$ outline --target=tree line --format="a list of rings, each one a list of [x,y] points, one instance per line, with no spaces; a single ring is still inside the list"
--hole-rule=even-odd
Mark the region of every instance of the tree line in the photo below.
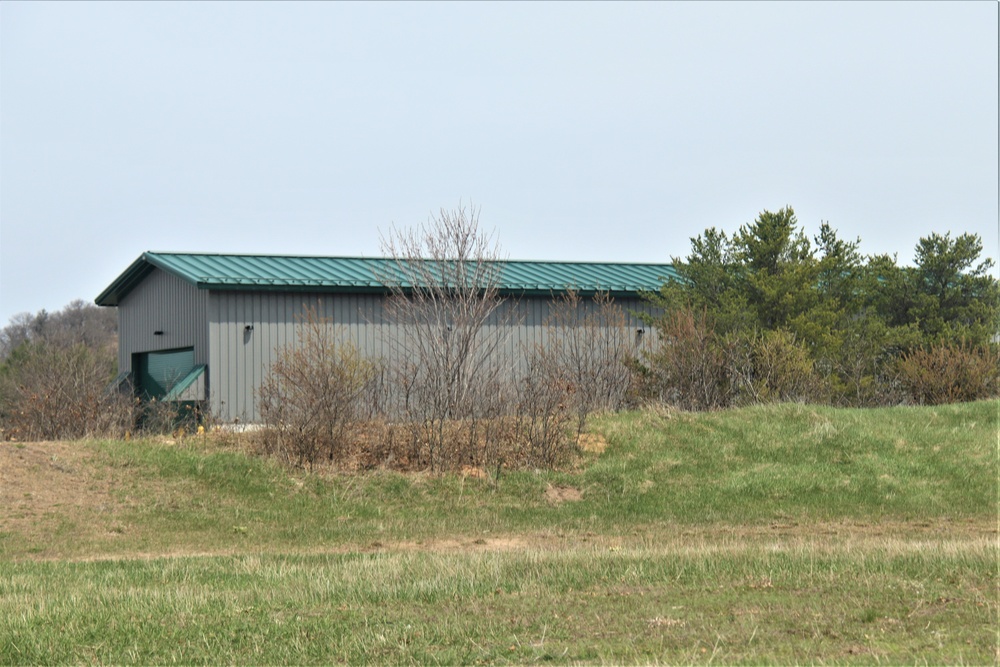
[[[892,255],[862,256],[859,239],[845,240],[826,222],[810,240],[789,206],[776,212],[765,211],[731,235],[712,227],[692,239],[688,257],[672,259],[680,279],[665,283],[650,298],[664,313],[653,321],[663,344],[638,367],[650,395],[689,409],[710,409],[763,401],[796,400],[858,406],[964,401],[997,395],[998,372],[997,339],[1000,310],[1000,290],[978,235],[932,234],[917,241],[913,266],[900,266]]]

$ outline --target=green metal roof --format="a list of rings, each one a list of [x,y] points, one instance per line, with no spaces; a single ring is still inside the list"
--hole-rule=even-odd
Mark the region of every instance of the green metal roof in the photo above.
[[[386,292],[386,284],[380,277],[399,275],[395,261],[384,258],[328,257],[145,252],[96,298],[97,305],[115,306],[157,267],[202,289],[337,292]],[[616,296],[625,296],[658,289],[665,279],[674,279],[678,276],[670,264],[534,261],[508,260],[499,262],[501,292],[508,294],[547,294],[573,288],[584,294],[606,291]]]

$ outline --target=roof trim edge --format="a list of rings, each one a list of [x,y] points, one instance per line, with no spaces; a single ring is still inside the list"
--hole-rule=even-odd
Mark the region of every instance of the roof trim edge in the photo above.
[[[136,288],[154,269],[159,269],[201,288],[207,287],[191,281],[188,277],[166,265],[153,253],[148,251],[143,253],[127,268],[104,290],[95,299],[95,303],[99,306],[106,306],[111,307],[118,306],[123,298]]]

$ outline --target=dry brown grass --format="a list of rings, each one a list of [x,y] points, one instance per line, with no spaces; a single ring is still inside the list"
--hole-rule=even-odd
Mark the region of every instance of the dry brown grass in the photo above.
[[[0,531],[12,533],[30,538],[49,534],[65,524],[71,523],[93,535],[99,532],[114,536],[124,529],[116,520],[124,505],[112,494],[115,479],[95,464],[93,450],[66,442],[31,442],[27,443],[0,443],[0,504],[5,510],[0,516]]]
[[[602,435],[594,433],[581,433],[577,438],[577,446],[584,452],[595,454],[600,454],[604,452],[608,444],[606,440]]]

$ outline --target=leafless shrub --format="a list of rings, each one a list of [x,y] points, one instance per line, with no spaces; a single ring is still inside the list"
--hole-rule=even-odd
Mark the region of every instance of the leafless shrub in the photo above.
[[[464,440],[471,447],[483,444],[478,435],[478,420],[496,412],[497,388],[508,381],[509,365],[498,354],[508,334],[512,309],[502,307],[499,289],[502,267],[500,251],[492,236],[480,232],[478,210],[460,206],[453,211],[443,210],[422,226],[406,231],[393,228],[391,235],[382,237],[382,251],[390,260],[379,279],[391,292],[385,309],[389,319],[397,325],[395,338],[389,341],[397,362],[394,381],[398,403],[397,411],[412,425],[414,442],[426,438],[431,470],[444,466],[447,423],[465,423],[471,431]],[[483,460],[489,453],[484,450],[469,456]]]
[[[647,398],[688,410],[711,410],[725,407],[730,401],[730,379],[726,349],[715,333],[713,325],[706,311],[689,308],[680,308],[663,314],[653,323],[659,334],[659,342],[656,347],[643,353],[643,367],[640,376]]]
[[[976,346],[963,342],[958,344],[940,343],[927,348],[918,349],[904,355],[898,362],[900,380],[911,399],[918,403],[931,405],[970,401],[994,397],[1000,393],[1000,355],[995,348],[983,345]]]
[[[384,358],[366,359],[369,369],[368,380],[365,384],[360,398],[357,402],[358,411],[357,418],[363,421],[368,421],[384,419],[392,411],[393,384],[396,374]]]
[[[529,460],[535,465],[543,467],[553,467],[565,458],[571,449],[570,422],[574,420],[570,408],[572,397],[572,387],[559,377],[558,369],[550,368],[551,357],[536,356],[521,386],[515,421],[516,437],[527,446]]]
[[[343,469],[365,469],[380,468],[404,471],[428,470],[434,441],[443,433],[443,448],[434,455],[439,457],[436,471],[467,472],[472,470],[496,480],[506,470],[557,466],[567,461],[574,451],[570,427],[571,415],[563,411],[562,429],[552,428],[546,436],[539,427],[534,434],[527,432],[533,423],[538,428],[540,421],[534,422],[520,414],[476,420],[475,426],[464,420],[448,420],[441,424],[425,424],[414,427],[413,423],[378,420],[359,422],[352,425],[351,449],[337,464]],[[548,437],[549,448],[545,450],[543,438]],[[482,452],[491,452],[484,458]]]
[[[173,434],[182,435],[195,433],[199,425],[210,423],[204,403],[200,401],[164,401],[155,399],[144,401],[133,399],[136,403],[135,420],[136,431],[147,434]]]
[[[355,423],[359,411],[358,400],[374,377],[372,364],[362,359],[356,347],[340,338],[330,322],[318,316],[316,308],[309,308],[300,324],[299,344],[281,350],[259,392],[259,404],[265,429],[262,440],[267,450],[301,466],[313,466],[321,457],[333,461],[343,456],[350,446],[346,439],[350,426]]]
[[[479,387],[477,396],[464,420],[466,427],[463,437],[459,442],[461,458],[471,465],[494,471],[495,477],[499,477],[500,469],[514,459],[507,450],[515,448],[517,443],[503,427],[515,406],[514,388],[510,380],[510,375],[501,369],[497,359],[489,360],[488,380]]]
[[[0,430],[4,439],[32,440],[39,439],[72,439],[84,437],[120,437],[133,426],[136,404],[131,394],[109,391],[108,386],[114,376],[116,362],[114,348],[91,349],[82,344],[58,346],[42,341],[21,343],[7,358],[0,374]]]
[[[644,355],[645,364],[641,375],[648,396],[686,410],[714,410],[734,405],[786,401],[813,401],[823,398],[825,387],[808,352],[791,333],[785,331],[743,332],[721,337],[716,333],[712,322],[706,311],[699,312],[689,308],[680,308],[662,315],[655,323],[660,339],[657,347]]]
[[[632,383],[631,363],[637,354],[634,336],[624,312],[607,292],[598,292],[593,299],[593,306],[581,298],[576,290],[569,290],[553,302],[545,326],[547,339],[532,351],[530,384],[535,387],[562,387],[566,395],[559,400],[571,407],[576,416],[577,433],[582,432],[588,415],[598,410],[618,410],[624,406]]]

